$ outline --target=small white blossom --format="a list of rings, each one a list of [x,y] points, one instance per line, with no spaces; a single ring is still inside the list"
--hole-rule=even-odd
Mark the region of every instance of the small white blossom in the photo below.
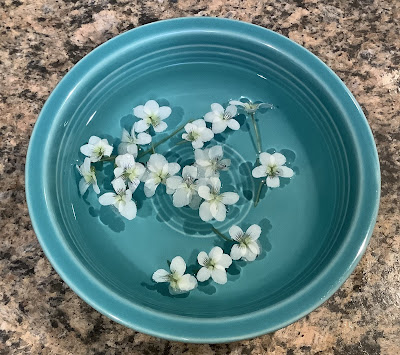
[[[217,246],[212,249],[208,255],[203,251],[199,253],[197,259],[199,264],[203,267],[198,271],[197,276],[197,281],[203,282],[207,280],[211,277],[216,283],[221,284],[225,284],[227,281],[227,274],[225,269],[229,268],[232,263],[232,258],[228,255],[223,253],[223,250]]]
[[[249,261],[254,261],[256,257],[260,254],[260,246],[258,242],[258,239],[261,233],[261,229],[259,225],[253,224],[245,232],[239,227],[235,225],[229,229],[229,233],[232,239],[239,243],[232,246],[230,255],[233,260],[237,260],[242,259]]]
[[[94,167],[91,167],[91,163],[90,158],[86,158],[81,166],[76,166],[82,178],[79,183],[79,190],[81,195],[84,195],[90,185],[92,185],[94,190],[96,194],[100,194],[100,190],[98,186]]]
[[[128,187],[133,193],[140,184],[140,180],[145,172],[145,168],[142,163],[135,162],[133,154],[126,154],[117,156],[115,160],[116,167],[114,171],[115,178],[121,178],[128,183]]]
[[[230,205],[234,204],[239,200],[239,196],[237,193],[231,192],[220,193],[221,183],[220,179],[212,176],[209,180],[211,187],[207,186],[200,186],[198,190],[199,196],[206,200],[200,205],[199,213],[200,217],[203,221],[208,221],[214,218],[218,221],[224,221],[226,217],[226,209],[225,205]]]
[[[144,132],[140,133],[136,136],[135,132],[135,128],[133,125],[130,133],[125,129],[123,129],[122,134],[121,142],[118,147],[118,154],[123,154],[127,153],[132,154],[136,159],[138,152],[137,145],[145,145],[150,143],[152,139],[149,134]]]
[[[233,130],[238,130],[240,127],[238,121],[233,118],[237,115],[237,109],[235,105],[230,105],[225,109],[219,103],[214,103],[210,106],[212,111],[208,113],[204,116],[204,121],[212,123],[212,130],[215,134],[222,133],[228,127]]]
[[[284,166],[286,159],[284,155],[280,153],[271,154],[263,152],[259,156],[259,158],[261,165],[253,169],[252,172],[253,177],[257,178],[266,177],[267,175],[266,183],[268,187],[275,188],[280,186],[280,182],[279,177],[286,178],[290,178],[295,174],[291,168]]]
[[[109,146],[107,139],[102,139],[96,136],[91,136],[88,142],[88,144],[86,144],[80,147],[80,150],[82,154],[89,157],[92,162],[96,162],[100,160],[105,156],[109,156],[112,154],[113,148],[110,144]]]
[[[126,189],[126,186],[122,178],[118,178],[112,181],[112,183],[115,193],[110,192],[104,194],[99,197],[99,203],[104,206],[111,205],[117,208],[120,214],[129,220],[135,219],[137,211],[137,207],[134,201],[132,201],[132,192],[130,189]]]
[[[219,144],[210,148],[204,149],[205,150],[197,149],[195,151],[195,157],[196,165],[200,168],[204,170],[204,175],[206,178],[211,177],[218,177],[221,170],[224,171],[228,170],[231,163],[231,159],[223,159],[223,149]]]
[[[203,147],[204,143],[210,141],[214,137],[214,133],[210,129],[206,127],[206,122],[202,119],[198,119],[191,123],[187,123],[184,128],[187,133],[182,133],[182,139],[186,140],[192,143],[193,148],[197,149]]]
[[[134,124],[135,130],[137,132],[143,132],[147,130],[151,126],[153,127],[155,132],[162,132],[167,128],[167,124],[163,120],[169,117],[171,113],[171,108],[167,106],[161,106],[154,100],[149,100],[144,105],[140,105],[134,108],[133,112],[135,116],[142,119]]]
[[[150,197],[154,195],[157,188],[160,183],[165,184],[167,179],[180,171],[180,165],[176,163],[169,163],[163,155],[155,153],[151,155],[147,164],[147,169],[142,178],[142,181],[145,181],[144,190],[146,197]],[[167,186],[167,192],[171,193]]]
[[[168,189],[168,193],[171,194],[173,193],[173,205],[178,208],[189,205],[192,209],[198,208],[201,200],[197,192],[200,185],[206,185],[206,179],[198,179],[198,171],[197,167],[193,166],[185,166],[182,171],[182,176],[175,176],[169,177],[166,181],[166,185]]]
[[[264,107],[272,108],[274,106],[273,105],[266,103],[260,102],[262,103],[253,103],[252,101],[244,102],[235,100],[231,100],[228,104],[242,107],[247,114],[252,114],[256,112],[259,108]]]
[[[160,283],[165,282],[169,282],[169,290],[172,295],[177,294],[184,293],[192,290],[197,287],[197,281],[195,277],[189,274],[184,274],[186,270],[186,264],[181,256],[177,256],[171,261],[170,268],[170,272],[163,269],[159,269],[153,273],[152,278],[154,282]]]

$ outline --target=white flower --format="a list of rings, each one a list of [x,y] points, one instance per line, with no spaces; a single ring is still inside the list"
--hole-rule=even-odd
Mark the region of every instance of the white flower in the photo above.
[[[88,142],[88,144],[86,144],[80,147],[80,150],[82,154],[89,157],[92,162],[96,162],[100,160],[105,156],[109,156],[112,154],[113,148],[110,144],[109,146],[107,139],[102,139],[96,136],[91,136]]]
[[[138,152],[137,145],[145,145],[150,143],[152,139],[150,135],[146,133],[140,133],[136,136],[135,132],[135,128],[133,125],[130,133],[125,129],[123,129],[122,134],[121,142],[118,147],[118,154],[123,154],[127,153],[132,154],[136,159]]]
[[[220,179],[212,176],[209,180],[211,187],[207,186],[200,186],[198,190],[199,196],[206,200],[200,206],[199,212],[200,218],[204,221],[208,221],[214,218],[218,221],[224,221],[226,217],[226,209],[225,205],[230,205],[234,204],[239,200],[239,196],[237,193],[231,192],[220,193],[221,183]]]
[[[203,267],[198,271],[197,276],[198,281],[203,282],[207,280],[211,277],[216,283],[220,284],[224,284],[227,282],[227,278],[226,269],[232,264],[232,260],[230,256],[223,253],[223,250],[217,246],[212,249],[208,255],[203,251],[199,253],[197,259],[199,264]]]
[[[91,167],[91,163],[90,158],[86,158],[81,166],[76,166],[82,178],[79,183],[79,190],[81,195],[83,195],[87,190],[90,185],[92,185],[94,190],[96,194],[100,194],[100,190],[98,186],[94,167]]]
[[[154,195],[157,188],[160,183],[165,184],[167,179],[172,176],[176,174],[180,169],[180,165],[176,163],[169,163],[163,155],[159,154],[152,154],[149,159],[147,166],[147,170],[143,176],[141,180],[145,182],[144,190],[146,197],[150,197]],[[170,192],[167,186],[167,193]]]
[[[140,180],[145,172],[145,168],[142,163],[135,162],[133,155],[127,153],[127,154],[117,156],[115,160],[116,167],[114,171],[115,178],[122,178],[123,180],[128,182],[129,189],[134,192],[140,183]]]
[[[204,117],[205,121],[212,123],[212,130],[215,134],[223,132],[228,127],[234,130],[239,130],[240,126],[237,120],[233,119],[237,114],[237,108],[233,105],[229,105],[225,110],[221,105],[217,103],[213,103],[211,106],[211,112],[207,113]]]
[[[169,289],[171,294],[178,294],[190,291],[197,287],[197,281],[195,277],[189,274],[184,274],[186,269],[186,264],[181,256],[177,256],[171,261],[170,268],[170,272],[163,269],[159,269],[153,273],[152,277],[153,281],[158,283],[165,282],[170,282]]]
[[[271,108],[274,106],[273,105],[265,103],[254,103],[251,101],[245,102],[234,100],[232,100],[228,103],[231,105],[239,106],[243,108],[247,114],[252,114],[256,112],[259,108],[264,106],[265,107]]]
[[[167,128],[167,124],[163,120],[169,117],[171,113],[171,107],[165,106],[159,107],[158,103],[154,100],[149,100],[144,105],[140,105],[134,108],[133,113],[137,117],[142,119],[134,124],[135,130],[137,132],[143,132],[147,130],[151,126],[153,126],[155,132],[162,132]]]
[[[210,141],[214,137],[214,133],[210,129],[206,127],[206,122],[202,119],[198,119],[191,123],[187,123],[184,128],[187,133],[182,133],[182,139],[186,140],[192,143],[193,148],[197,149],[203,147],[204,143]]]
[[[238,260],[241,258],[248,261],[254,261],[256,257],[260,254],[260,246],[257,240],[261,233],[261,229],[259,225],[253,224],[244,233],[241,228],[235,225],[229,229],[229,233],[232,239],[239,243],[232,246],[230,255],[233,260]]]
[[[198,208],[201,199],[197,193],[199,186],[206,185],[206,179],[201,179],[197,180],[198,176],[198,171],[197,167],[193,166],[185,166],[182,171],[182,176],[175,176],[169,177],[166,181],[166,185],[168,189],[168,193],[171,194],[173,193],[173,205],[178,208],[188,205],[193,208]]]
[[[197,149],[195,151],[195,157],[196,165],[204,170],[204,175],[206,178],[211,177],[219,177],[219,171],[221,170],[225,171],[228,170],[231,163],[230,159],[223,159],[223,151],[221,145],[217,145],[203,150]]]
[[[131,200],[132,196],[132,191],[126,188],[125,184],[122,178],[118,178],[114,180],[113,179],[112,183],[115,193],[110,192],[106,193],[99,197],[99,203],[104,206],[111,205],[115,206],[118,210],[121,215],[129,220],[136,218],[137,208],[135,202]]]
[[[294,174],[293,170],[289,167],[283,166],[286,162],[285,156],[280,153],[271,154],[263,152],[259,156],[259,158],[261,165],[253,169],[252,172],[253,177],[258,178],[267,176],[266,183],[268,187],[275,188],[280,186],[280,182],[279,177],[287,178],[291,178]]]

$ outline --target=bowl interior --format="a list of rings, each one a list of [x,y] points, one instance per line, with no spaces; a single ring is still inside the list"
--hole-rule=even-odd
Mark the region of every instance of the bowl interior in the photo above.
[[[121,299],[127,304],[153,312],[196,319],[207,318],[235,317],[271,308],[295,296],[320,275],[348,241],[359,197],[360,165],[355,137],[349,127],[349,118],[338,103],[338,98],[324,86],[324,78],[295,61],[296,52],[288,54],[268,43],[268,31],[264,43],[240,33],[203,30],[173,31],[108,46],[100,61],[79,63],[80,69],[72,70],[63,85],[68,86],[69,94],[55,111],[50,132],[43,140],[44,192],[52,223],[57,228],[58,236],[91,278],[107,292]],[[224,103],[242,97],[274,104],[276,109],[260,111],[257,115],[264,151],[284,153],[296,175],[277,189],[264,189],[259,205],[254,209],[253,200],[258,181],[250,177],[256,158],[252,127],[243,115],[239,116],[241,127],[237,133],[229,130],[216,137],[219,144],[223,144],[225,155],[232,160],[231,170],[222,176],[223,191],[238,191],[240,198],[238,204],[230,208],[225,222],[201,222],[197,211],[175,208],[162,186],[153,198],[145,200],[142,187],[133,194],[139,208],[137,218],[132,221],[123,220],[111,208],[100,206],[93,191],[83,198],[79,195],[78,186],[79,177],[75,165],[84,161],[78,149],[93,135],[107,138],[116,148],[120,140],[122,128],[130,129],[135,120],[131,108],[152,99],[172,108],[172,115],[166,120],[169,130],[156,136],[155,142],[189,119],[200,118],[210,110],[210,103]],[[167,261],[178,255],[182,256],[194,272],[198,252],[219,245],[228,253],[231,246],[211,232],[212,225],[227,235],[230,225],[237,224],[244,229],[254,223],[260,224],[263,231],[261,236],[262,254],[253,263],[237,262],[228,271],[228,283],[220,287],[209,281],[188,294],[170,297],[166,284],[154,284],[150,277],[157,268],[167,268]],[[189,145],[174,145],[181,139],[178,135],[156,149],[170,160],[185,165],[193,162],[194,152]],[[111,191],[112,163],[104,163],[100,172],[100,186],[103,191]]]

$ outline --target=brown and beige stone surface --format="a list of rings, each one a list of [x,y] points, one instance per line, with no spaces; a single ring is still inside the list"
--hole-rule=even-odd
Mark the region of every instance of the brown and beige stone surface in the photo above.
[[[400,354],[400,113],[400,3],[396,0],[245,0],[212,1],[198,0],[161,0],[155,1],[125,0],[0,0],[0,337],[0,354],[287,354]],[[254,339],[230,344],[210,345],[194,345],[165,341],[133,331],[111,321],[81,301],[56,274],[43,254],[35,236],[28,214],[24,192],[24,166],[29,137],[40,110],[52,89],[77,61],[94,48],[119,33],[152,21],[181,16],[205,16],[209,15],[243,20],[277,31],[309,49],[329,65],[349,87],[361,105],[371,126],[379,151],[382,173],[382,198],[377,224],[365,255],[352,275],[330,300],[306,317],[282,330]]]

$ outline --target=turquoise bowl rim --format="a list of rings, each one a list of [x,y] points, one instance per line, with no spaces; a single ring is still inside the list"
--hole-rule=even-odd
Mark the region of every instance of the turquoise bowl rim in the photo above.
[[[117,322],[138,331],[166,339],[194,343],[222,343],[251,338],[280,329],[305,316],[324,302],[340,287],[353,271],[366,249],[374,227],[379,207],[380,191],[380,172],[378,156],[372,133],[362,110],[348,89],[335,73],[319,59],[307,50],[284,36],[258,26],[238,21],[216,18],[190,17],[161,21],[136,28],[111,39],[94,50],[77,63],[60,82],[51,94],[40,113],[31,137],[27,155],[25,175],[27,201],[32,224],[44,252],[54,268],[65,282],[86,302],[98,311]],[[43,145],[51,131],[53,117],[67,101],[70,94],[79,83],[85,72],[103,60],[111,53],[119,48],[147,38],[155,39],[163,36],[166,32],[187,33],[194,30],[225,33],[258,41],[281,52],[314,78],[325,78],[320,82],[327,91],[334,94],[335,100],[347,120],[348,128],[355,142],[358,160],[360,164],[360,174],[358,202],[352,220],[352,224],[347,237],[336,254],[325,268],[304,288],[285,300],[265,309],[239,316],[214,319],[192,318],[165,314],[135,305],[109,290],[87,271],[65,242],[57,227],[53,223],[44,192],[44,183],[45,159],[42,153]],[[206,331],[213,336],[201,336]]]

